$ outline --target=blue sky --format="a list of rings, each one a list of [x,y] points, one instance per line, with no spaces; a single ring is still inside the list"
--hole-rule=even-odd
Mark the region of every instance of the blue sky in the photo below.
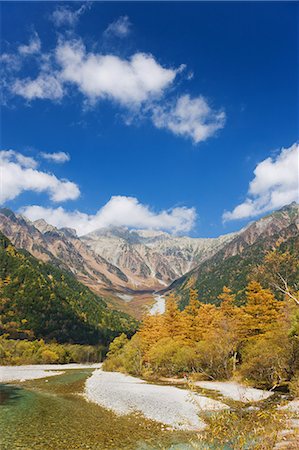
[[[195,236],[210,237],[236,230],[255,218],[298,198],[298,47],[297,40],[298,4],[285,2],[245,3],[136,3],[102,3],[2,2],[2,22],[3,102],[1,122],[2,172],[2,203],[35,219],[41,215],[57,226],[75,226],[79,232],[113,224],[134,227],[153,227]],[[58,152],[67,153],[69,160],[63,162],[52,156]],[[20,155],[32,158],[24,161]]]

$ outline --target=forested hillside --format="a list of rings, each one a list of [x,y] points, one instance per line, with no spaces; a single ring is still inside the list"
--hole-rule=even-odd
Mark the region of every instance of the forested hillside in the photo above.
[[[219,299],[223,286],[227,286],[235,293],[237,302],[242,302],[248,281],[249,277],[257,265],[261,264],[267,252],[274,249],[281,251],[289,250],[297,259],[299,256],[298,205],[294,203],[255,222],[237,236],[214,256],[201,264],[195,269],[174,282],[170,287],[180,297],[180,305],[183,309],[188,303],[188,295],[190,287],[199,291],[200,300],[205,303],[219,303]]]
[[[125,314],[110,310],[104,301],[79,282],[70,274],[38,260],[25,251],[16,249],[4,235],[0,232],[0,333],[14,339],[37,339],[42,338],[48,341],[55,340],[62,343],[99,344],[107,344],[116,336],[122,332],[131,335],[136,328],[136,322]]]

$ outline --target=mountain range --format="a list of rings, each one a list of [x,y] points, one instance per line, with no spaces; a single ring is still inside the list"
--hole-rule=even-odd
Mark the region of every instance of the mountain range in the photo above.
[[[8,209],[0,209],[0,229],[12,242],[16,247],[25,249],[42,261],[51,263],[63,269],[69,270],[81,281],[98,291],[112,291],[128,292],[155,291],[167,287],[170,283],[195,267],[202,261],[209,258],[219,251],[224,245],[232,240],[235,234],[229,234],[213,239],[178,237],[160,231],[134,230],[118,227],[100,229],[79,238],[74,230],[69,228],[58,229],[41,219],[33,222],[22,216]]]
[[[204,301],[217,296],[225,284],[241,290],[252,265],[260,261],[266,251],[289,240],[298,238],[299,220],[299,205],[293,203],[250,224],[239,232],[223,235],[216,238],[193,238],[182,236],[174,236],[162,231],[140,230],[131,230],[120,227],[101,228],[79,238],[74,230],[69,228],[59,229],[49,224],[42,219],[32,222],[25,217],[6,208],[0,209],[0,230],[18,248],[24,249],[43,262],[50,263],[61,269],[71,272],[77,279],[97,293],[102,295],[119,308],[128,311],[127,298],[151,294],[159,291],[176,290],[183,299],[189,287],[197,287]]]

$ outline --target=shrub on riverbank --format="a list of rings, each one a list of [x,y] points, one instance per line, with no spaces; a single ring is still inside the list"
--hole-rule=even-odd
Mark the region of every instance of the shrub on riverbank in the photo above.
[[[4,335],[0,339],[0,365],[11,365],[34,364],[49,364],[82,363],[101,362],[105,348],[102,346],[95,346],[72,344],[68,344],[46,343],[42,340],[36,340],[32,341],[7,339]]]

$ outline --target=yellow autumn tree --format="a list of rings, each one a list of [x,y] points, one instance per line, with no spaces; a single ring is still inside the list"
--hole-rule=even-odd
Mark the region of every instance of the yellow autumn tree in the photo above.
[[[181,314],[182,339],[186,343],[191,345],[200,340],[202,331],[200,327],[199,319],[199,315],[200,303],[198,299],[198,291],[194,289],[190,289],[189,299],[189,303],[185,309]]]
[[[276,300],[272,292],[267,289],[263,289],[259,282],[252,281],[247,285],[246,296],[246,305],[242,308],[241,327],[243,336],[248,338],[265,333],[271,329],[277,322],[281,316],[282,302]]]
[[[202,340],[206,338],[210,333],[213,328],[213,324],[215,320],[218,313],[216,306],[212,304],[201,304],[198,313],[197,321],[198,327],[197,332],[198,340]]]
[[[162,315],[157,314],[153,315],[149,315],[145,316],[140,327],[139,335],[140,335],[143,346],[145,352],[153,345],[161,339],[161,338],[166,336],[166,333],[164,325],[164,319]]]
[[[197,344],[198,360],[198,370],[209,376],[225,379],[231,377],[236,368],[238,360],[238,356],[239,338],[237,322],[239,317],[239,309],[235,305],[235,297],[229,288],[224,287],[222,292],[218,298],[221,302],[219,307],[208,305],[201,305],[199,312],[199,317],[201,321],[202,333],[202,340]]]
[[[163,316],[163,331],[166,337],[175,338],[182,338],[183,329],[182,331],[183,326],[181,318],[181,313],[178,307],[177,300],[174,295],[175,294],[170,294],[166,301],[166,307],[165,312]]]

